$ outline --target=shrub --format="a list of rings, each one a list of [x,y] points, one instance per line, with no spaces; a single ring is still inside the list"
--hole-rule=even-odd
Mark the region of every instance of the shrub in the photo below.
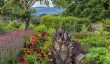
[[[19,29],[23,29],[24,28],[24,24],[22,23],[19,28]]]
[[[87,32],[88,30],[88,26],[87,28],[85,24],[83,24],[81,30],[81,32]]]
[[[16,64],[17,62],[17,56],[19,51],[23,46],[23,45],[25,42],[25,40],[29,39],[30,35],[31,34],[35,31],[25,31],[17,30],[17,31],[10,33],[4,34],[6,35],[1,35],[0,38],[0,64]]]
[[[14,20],[12,21],[10,21],[8,25],[10,25],[14,27],[15,28],[19,28],[20,27],[20,23],[18,21]]]
[[[32,24],[30,24],[29,27],[29,29],[34,29],[36,26]]]
[[[56,31],[55,28],[49,28],[47,32],[47,33],[52,34]]]
[[[105,20],[104,21],[105,30],[110,31],[110,19],[107,19]]]
[[[75,35],[73,37],[75,38],[72,38],[80,42],[85,45],[89,45],[88,46],[89,47],[104,47],[110,45],[109,41],[110,43],[110,37],[105,35],[105,36],[100,35],[90,34],[90,37],[89,34],[84,36],[82,35],[83,36],[79,35]],[[78,37],[79,36],[79,39]],[[85,47],[86,47],[86,46],[85,46]]]
[[[89,21],[89,19],[84,18],[70,17],[72,16],[66,17],[59,16],[45,15],[47,16],[43,16],[41,19],[41,22],[39,23],[46,25],[47,27],[51,27],[57,29],[59,27],[65,28],[66,30],[73,31],[79,31],[81,28],[81,26],[77,26],[77,25],[85,23],[88,23]],[[78,28],[79,28],[79,29],[78,30]]]
[[[39,31],[43,31],[47,32],[48,28],[44,25],[41,25],[37,26],[33,29]]]
[[[46,27],[48,26],[42,25],[38,25],[40,26],[37,26],[33,29],[39,31],[44,31],[48,33],[49,34],[53,34],[53,32],[57,31],[53,28],[48,27],[50,28]]]
[[[6,32],[10,32],[15,30],[17,29],[10,24],[8,24],[5,28]]]
[[[19,61],[20,61],[20,63],[24,63],[25,64],[25,63],[28,64],[29,63],[29,64],[35,64],[37,62],[38,64],[40,64],[40,63],[43,64],[44,63],[44,64],[48,64],[46,63],[46,58],[45,58],[44,52],[42,51],[42,49],[44,47],[44,45],[47,40],[47,33],[46,32],[38,32],[38,33],[36,33],[35,35],[31,36],[31,38],[26,43],[24,43],[24,48],[23,48],[23,52],[22,55],[20,56]],[[23,59],[23,60],[22,59]],[[45,63],[44,62],[45,62]]]
[[[5,32],[5,27],[4,22],[3,24],[0,20],[0,34],[6,33]]]
[[[86,54],[86,56],[85,57],[87,61],[93,64],[109,64],[110,62],[110,57],[109,59],[110,55],[110,50],[109,52],[106,48],[102,47],[98,47],[94,48],[89,48],[88,51],[90,53]]]

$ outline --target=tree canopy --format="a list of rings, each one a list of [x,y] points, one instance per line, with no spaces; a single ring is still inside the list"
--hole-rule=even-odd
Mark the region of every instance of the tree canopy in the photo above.
[[[63,15],[68,16],[74,16],[82,18],[85,17],[89,18],[92,22],[96,22],[102,20],[103,19],[110,18],[110,3],[109,5],[110,1],[110,0],[79,0],[79,2],[74,1],[74,3],[71,3],[67,8],[63,14]]]

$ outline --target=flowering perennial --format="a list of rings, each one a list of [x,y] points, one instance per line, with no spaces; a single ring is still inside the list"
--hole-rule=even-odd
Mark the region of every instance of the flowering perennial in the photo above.
[[[21,53],[20,52],[21,56],[19,58],[20,63],[25,64],[33,64],[37,62],[38,63],[42,63],[43,62],[45,58],[45,54],[42,52],[42,48],[45,43],[45,42],[47,39],[46,38],[46,34],[47,36],[46,32],[38,32],[37,34],[33,35],[30,37],[30,41],[28,41],[24,43],[24,48],[20,51],[24,51]],[[34,59],[32,60],[33,59],[29,60],[27,59],[29,59],[28,56],[30,56]],[[31,56],[34,55],[34,57]],[[28,60],[28,61],[27,62],[27,60]]]

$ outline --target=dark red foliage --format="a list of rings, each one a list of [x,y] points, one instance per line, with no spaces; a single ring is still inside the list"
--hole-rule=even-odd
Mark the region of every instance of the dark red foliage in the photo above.
[[[73,52],[74,56],[76,56],[81,53],[83,54],[87,54],[86,53],[81,47],[80,43],[76,41],[73,40],[72,43],[73,47],[74,46],[73,50],[74,54]]]
[[[85,55],[86,53],[85,52],[81,47],[80,43],[76,41],[71,40],[71,34],[70,34],[64,30],[60,28],[54,33],[52,41],[52,55],[54,64],[67,64],[66,62],[69,60],[67,59],[71,59],[70,63],[67,63],[70,64],[74,64],[78,62],[79,63],[80,62],[82,64],[80,60],[77,59],[77,58],[81,53],[81,55]],[[66,54],[64,55],[67,57],[62,59],[61,56],[62,51],[64,53],[65,51]],[[62,45],[65,45],[65,47],[62,47]],[[63,50],[64,51],[61,50],[62,48]],[[58,47],[56,47],[57,45]],[[59,47],[59,49],[57,48]]]

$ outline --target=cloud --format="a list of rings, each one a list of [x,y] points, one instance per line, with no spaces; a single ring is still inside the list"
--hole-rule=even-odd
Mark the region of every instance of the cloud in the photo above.
[[[39,2],[41,1],[39,1],[35,2],[35,4],[31,7],[47,7],[45,4],[41,3]],[[50,0],[49,1],[49,7],[53,7],[52,1]]]

